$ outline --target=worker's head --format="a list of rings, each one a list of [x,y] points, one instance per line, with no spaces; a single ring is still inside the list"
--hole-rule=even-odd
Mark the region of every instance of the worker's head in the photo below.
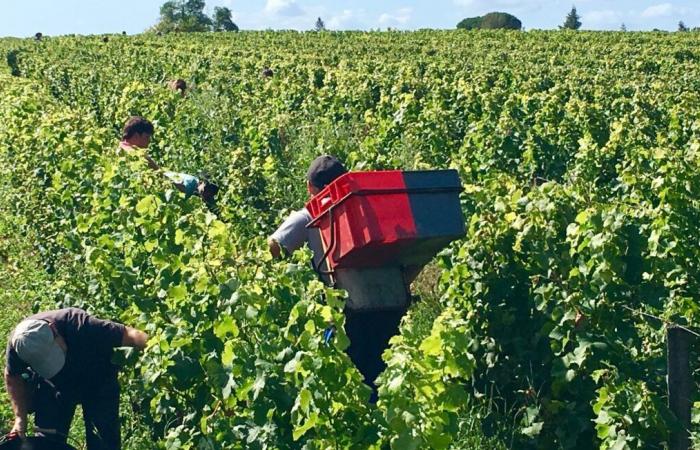
[[[65,363],[67,349],[65,341],[53,324],[45,320],[27,319],[18,324],[13,333],[11,339],[11,348],[16,352],[18,357],[27,364],[40,376],[46,379],[50,379],[60,372]]]
[[[138,116],[132,116],[126,123],[123,131],[122,140],[133,146],[146,149],[150,143],[150,140],[154,132],[153,124],[145,118]]]
[[[322,155],[317,158],[311,163],[307,173],[307,190],[311,195],[315,195],[337,178],[346,173],[347,171],[343,164],[335,157],[328,155]]]
[[[205,203],[209,204],[213,204],[216,200],[216,196],[220,188],[216,184],[211,182],[207,177],[200,175],[199,177],[200,181],[197,187],[197,193]]]
[[[185,96],[185,95],[187,88],[187,84],[185,80],[181,79],[177,79],[169,82],[168,85],[173,91],[179,92],[181,96]]]

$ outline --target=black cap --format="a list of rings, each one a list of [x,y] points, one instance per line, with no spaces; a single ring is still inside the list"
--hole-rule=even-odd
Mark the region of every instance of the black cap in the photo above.
[[[346,173],[347,171],[343,164],[335,157],[328,155],[324,155],[317,158],[311,163],[307,173],[307,180],[315,187],[321,189],[325,187],[337,178]]]

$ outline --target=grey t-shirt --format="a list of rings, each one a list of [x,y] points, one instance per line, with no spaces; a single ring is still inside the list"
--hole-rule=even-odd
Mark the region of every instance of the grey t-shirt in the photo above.
[[[293,252],[299,249],[307,242],[313,252],[315,266],[318,267],[324,252],[324,248],[318,228],[307,228],[306,226],[312,221],[312,217],[308,210],[304,208],[297,211],[292,212],[287,218],[270,237],[275,241],[289,253]],[[325,262],[321,266],[322,270],[326,270]]]

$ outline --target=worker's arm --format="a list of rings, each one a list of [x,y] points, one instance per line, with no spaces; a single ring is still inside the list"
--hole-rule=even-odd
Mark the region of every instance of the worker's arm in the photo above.
[[[310,216],[304,211],[294,211],[290,215],[268,239],[268,244],[270,252],[274,258],[279,258],[285,254],[290,254],[300,248],[307,242],[308,234],[306,227],[310,220]]]
[[[20,375],[11,375],[6,369],[4,373],[4,378],[7,392],[10,399],[15,418],[14,424],[11,433],[24,437],[26,433],[27,423],[27,417],[29,406],[29,388]]]
[[[68,341],[72,339],[80,339],[81,342],[90,342],[94,345],[102,348],[131,347],[138,349],[144,349],[149,338],[146,333],[137,329],[108,320],[99,319],[82,310],[76,309],[74,314],[82,316],[84,324],[78,329],[77,327],[66,327],[64,337]]]
[[[120,345],[127,347],[133,347],[142,350],[146,347],[149,337],[145,332],[126,326],[123,335],[122,344]]]
[[[146,154],[145,157],[147,164],[152,170],[156,170],[156,171],[160,169],[159,165],[155,162],[150,155]]]
[[[183,193],[187,193],[186,189],[183,183],[175,182],[171,183],[174,185],[177,190]]]

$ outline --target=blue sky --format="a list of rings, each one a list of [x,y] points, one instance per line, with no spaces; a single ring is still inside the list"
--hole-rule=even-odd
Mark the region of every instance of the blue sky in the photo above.
[[[382,1],[362,0],[343,0],[335,1],[313,0],[207,0],[207,9],[211,10],[215,6],[229,6],[233,11],[234,21],[243,29],[311,29],[317,17],[322,17],[328,29],[382,29],[453,28],[458,21],[465,17],[480,15],[490,11],[505,11],[515,15],[521,19],[526,29],[550,29],[558,26],[572,5],[572,0],[386,0]],[[118,32],[139,33],[157,21],[160,7],[164,0],[1,0],[0,19],[0,36],[29,36],[38,31],[48,35],[113,33]],[[593,0],[578,0],[573,2],[581,15],[584,29],[619,29],[623,22],[629,30],[649,30],[655,28],[674,30],[681,19],[689,26],[700,26],[700,0],[619,0],[615,1]]]

